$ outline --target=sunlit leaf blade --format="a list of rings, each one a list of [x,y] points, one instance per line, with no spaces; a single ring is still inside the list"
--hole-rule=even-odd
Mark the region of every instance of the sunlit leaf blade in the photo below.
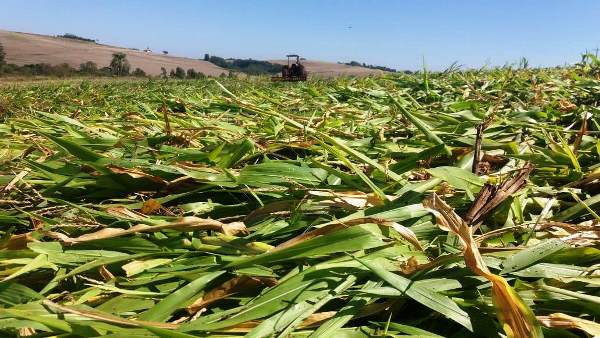
[[[172,312],[178,308],[181,308],[183,304],[200,291],[211,281],[224,273],[223,271],[216,271],[218,272],[209,273],[191,282],[164,298],[149,310],[141,314],[138,318],[142,320],[153,321],[165,321],[171,316]]]
[[[508,257],[503,264],[504,267],[501,273],[506,273],[516,271],[531,265],[540,260],[569,246],[559,239],[553,239],[551,240],[542,242],[536,245],[522,250]]]
[[[416,284],[412,281],[401,276],[390,272],[378,265],[371,262],[365,261],[359,258],[355,258],[380,278],[398,290],[420,303],[439,313],[455,321],[470,330],[472,330],[472,325],[468,314],[463,310],[453,301],[448,297]]]

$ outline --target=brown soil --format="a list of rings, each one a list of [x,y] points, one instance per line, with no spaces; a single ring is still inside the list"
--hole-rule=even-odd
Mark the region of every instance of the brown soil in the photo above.
[[[105,45],[71,39],[60,38],[42,35],[12,32],[0,30],[0,42],[4,47],[7,62],[19,65],[42,63],[46,63],[54,65],[67,63],[74,68],[79,68],[80,64],[89,61],[95,62],[101,68],[109,65],[113,53],[118,52],[126,53],[132,70],[138,67],[142,69],[149,75],[160,75],[162,66],[168,71],[179,66],[187,70],[192,68],[207,75],[217,76],[228,71],[208,62],[189,58],[170,56]]]

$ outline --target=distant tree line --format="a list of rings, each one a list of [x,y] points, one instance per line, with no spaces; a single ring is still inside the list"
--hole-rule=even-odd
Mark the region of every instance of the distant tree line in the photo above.
[[[114,53],[109,66],[100,68],[95,62],[89,61],[80,64],[78,69],[74,68],[66,63],[56,65],[52,65],[47,63],[29,64],[21,66],[14,64],[7,64],[5,58],[5,53],[2,45],[0,43],[0,75],[42,76],[50,76],[65,77],[77,75],[98,76],[134,76],[143,77],[147,75],[142,69],[137,68],[132,72],[130,72],[130,66],[125,53]]]
[[[66,33],[62,35],[57,35],[57,37],[62,38],[72,39],[77,40],[89,42],[96,43],[96,40],[79,36],[70,33]]]
[[[72,67],[66,63],[55,65],[51,65],[46,63],[19,65],[6,63],[5,52],[1,43],[0,46],[0,75],[37,76],[47,76],[66,77],[79,75],[88,76],[100,76],[104,77],[113,76],[120,77],[124,76],[147,77],[147,75],[143,69],[137,67],[131,72],[131,66],[125,53],[114,53],[111,61],[109,65],[105,67],[99,67],[94,61],[88,61],[80,64],[78,69]],[[204,78],[206,75],[193,69],[184,70],[182,67],[178,67],[167,74],[166,68],[161,68],[161,78],[190,79],[197,79]]]
[[[376,69],[389,72],[397,72],[397,70],[395,69],[383,66],[371,65],[364,63],[365,62],[361,63],[356,61],[351,61],[347,63],[343,63],[346,65],[353,66],[358,66],[371,69]]]
[[[165,68],[161,66],[161,77],[165,79],[169,78],[176,79],[199,79],[204,78],[207,76],[203,73],[191,68],[186,71],[186,70],[181,67],[176,67],[175,69],[171,69],[168,75]]]
[[[274,64],[267,61],[263,61],[250,59],[226,59],[216,56],[211,56],[205,53],[204,60],[212,63],[220,67],[231,71],[240,72],[252,75],[271,74],[275,74],[281,72],[281,65]]]
[[[5,55],[6,55],[3,48],[2,44],[0,44],[0,66],[1,68],[4,64],[5,66]]]

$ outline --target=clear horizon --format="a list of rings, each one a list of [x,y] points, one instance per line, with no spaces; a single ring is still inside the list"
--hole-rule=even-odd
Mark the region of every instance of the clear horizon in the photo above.
[[[556,66],[579,61],[582,52],[598,50],[600,37],[595,31],[600,2],[584,0],[570,2],[564,1],[431,1],[414,3],[348,0],[285,2],[267,0],[251,2],[235,1],[179,1],[175,3],[155,0],[147,1],[31,1],[3,0],[0,16],[0,29],[50,35],[69,33],[99,40],[103,44],[142,49],[148,47],[156,51],[168,50],[171,55],[200,58],[206,53],[227,58],[278,59],[289,53],[297,53],[308,59],[336,62],[356,61],[404,70],[421,69],[424,58],[427,68],[440,71],[455,62],[469,68],[517,63],[521,57],[527,58],[531,66]]]

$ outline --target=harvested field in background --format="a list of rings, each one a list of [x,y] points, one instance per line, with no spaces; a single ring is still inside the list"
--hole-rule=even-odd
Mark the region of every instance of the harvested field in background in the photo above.
[[[165,68],[167,72],[179,66],[187,70],[192,68],[207,75],[218,76],[223,73],[227,74],[227,70],[220,68],[209,62],[195,59],[172,56],[167,56],[156,53],[147,53],[130,49],[99,44],[71,39],[54,37],[36,34],[12,32],[0,30],[0,43],[4,46],[7,63],[13,63],[19,65],[46,63],[53,65],[65,63],[78,70],[80,64],[89,61],[95,62],[99,68],[109,66],[113,53],[122,52],[126,54],[132,70],[138,67],[142,69],[149,75],[157,76],[161,74],[161,67]]]

